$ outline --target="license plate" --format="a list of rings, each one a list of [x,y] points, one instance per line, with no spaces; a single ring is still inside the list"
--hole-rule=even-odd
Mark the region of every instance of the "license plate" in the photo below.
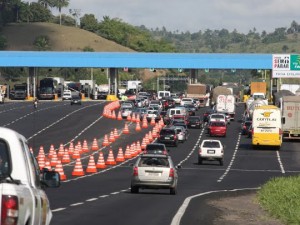
[[[157,177],[161,175],[161,173],[159,173],[153,172],[155,173],[149,172],[151,173],[146,173],[147,176],[153,176]]]
[[[215,150],[208,150],[208,154],[214,154],[215,152]]]
[[[171,138],[169,137],[165,137],[165,139],[169,140]]]
[[[190,126],[195,127],[197,125],[192,125]]]

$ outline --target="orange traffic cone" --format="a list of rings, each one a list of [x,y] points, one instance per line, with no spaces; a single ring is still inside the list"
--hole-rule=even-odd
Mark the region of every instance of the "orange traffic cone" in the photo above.
[[[77,159],[80,158],[80,155],[77,144],[75,147],[74,153],[73,151],[72,157],[73,159]]]
[[[131,121],[132,119],[130,114],[128,114],[127,119],[127,121]]]
[[[148,134],[149,142],[151,143],[153,140],[152,132],[150,130]]]
[[[136,122],[140,122],[140,114],[137,114],[136,118]]]
[[[116,115],[114,110],[113,110],[111,115],[111,119],[116,119]]]
[[[97,141],[96,137],[95,139],[94,137],[91,149],[93,151],[97,151],[99,149]]]
[[[64,154],[61,161],[63,163],[69,163],[71,161],[69,153],[67,147],[64,152]]]
[[[42,154],[45,155],[45,152],[43,146],[40,146],[40,147],[38,155]]]
[[[93,155],[90,155],[89,161],[88,164],[86,171],[88,173],[93,173],[97,172],[97,170],[95,162]]]
[[[125,123],[125,126],[123,130],[123,134],[129,134],[129,129],[127,123]]]
[[[131,156],[134,157],[137,155],[135,151],[135,147],[134,142],[132,145],[131,143],[130,150]]]
[[[44,168],[48,169],[50,172],[52,169],[52,168],[49,160],[47,160],[46,159]]]
[[[149,139],[149,135],[147,133],[145,136],[145,141],[146,145],[150,143]]]
[[[120,136],[117,129],[115,127],[114,130],[114,138],[116,139],[120,137]]]
[[[107,168],[106,167],[106,166],[103,154],[102,152],[99,152],[99,155],[98,160],[96,166],[96,168],[101,169]]]
[[[71,155],[72,157],[74,150],[74,146],[73,142],[70,142],[69,149],[69,155]]]
[[[137,121],[135,130],[139,132],[140,130],[141,132],[140,122],[138,122]]]
[[[117,120],[122,120],[121,111],[118,112]]]
[[[82,164],[80,158],[77,158],[76,161],[72,174],[72,176],[81,176],[85,175],[84,171],[83,170]]]
[[[128,159],[132,158],[129,145],[126,146],[125,154],[124,158],[127,159]]]
[[[106,134],[104,137],[104,142],[103,140],[102,146],[108,146],[109,144],[108,137]]]
[[[145,138],[143,138],[141,146],[141,150],[144,151],[146,148],[146,144],[147,146]]]
[[[153,138],[157,138],[157,129],[155,125],[152,131],[152,136]]]
[[[64,172],[62,164],[60,160],[59,159],[56,165],[55,170],[55,171],[59,173],[60,175],[60,180],[66,180],[66,176]]]
[[[111,130],[109,138],[109,142],[111,142],[111,143],[115,141],[114,134],[113,130],[112,132]]]
[[[58,157],[62,157],[64,154],[64,145],[62,144],[61,143],[58,151],[58,155],[57,153]]]
[[[155,124],[155,120],[153,116],[151,119],[150,125],[154,126]]]
[[[118,154],[116,158],[116,162],[124,162],[125,160],[122,148],[120,146],[119,149]]]
[[[50,146],[48,157],[51,158],[52,158],[53,152],[55,151],[54,146],[52,143]]]
[[[141,141],[137,141],[136,146],[137,153],[140,154],[142,152],[140,142]]]
[[[88,145],[86,140],[84,140],[82,148],[83,153],[84,152],[89,152],[89,150]]]
[[[41,171],[45,166],[45,158],[42,158],[42,157],[38,159],[38,164]]]
[[[79,153],[82,154],[83,153],[82,146],[80,141],[78,141],[77,145]]]
[[[55,167],[58,161],[58,157],[56,151],[53,151],[52,157],[50,162],[51,166]]]
[[[136,122],[136,116],[134,112],[132,115],[131,121],[133,122]]]
[[[106,161],[106,165],[116,165],[116,161],[115,161],[112,149],[110,149],[109,152],[108,157]]]
[[[144,115],[142,123],[142,128],[148,128],[148,123],[146,118]]]

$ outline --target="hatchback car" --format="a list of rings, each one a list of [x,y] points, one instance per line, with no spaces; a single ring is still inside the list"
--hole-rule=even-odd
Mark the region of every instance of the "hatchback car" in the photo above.
[[[170,128],[174,128],[175,129],[177,133],[177,137],[179,142],[185,142],[188,138],[188,133],[186,129],[182,126],[173,126]]]
[[[177,192],[177,186],[178,178],[177,169],[174,164],[170,156],[166,155],[150,154],[143,154],[138,157],[136,162],[133,167],[131,182],[131,193],[138,193],[140,188],[143,189],[170,189],[170,194],[175,195]]]
[[[71,105],[78,104],[76,105],[81,105],[81,97],[78,95],[74,96],[72,96],[71,103]]]
[[[160,120],[161,117],[159,111],[157,110],[147,110],[145,116],[146,114],[146,118],[149,123],[152,119],[153,117],[156,122]]]
[[[198,129],[202,128],[203,124],[201,119],[200,116],[189,116],[187,122],[188,127],[191,128],[198,128]]]
[[[166,144],[158,143],[149,143],[151,144],[147,144],[145,149],[143,153],[146,154],[161,154],[168,155],[168,151],[165,145]]]
[[[159,136],[157,139],[158,143],[164,143],[162,144],[177,146],[178,144],[177,132],[176,131],[174,128],[164,128],[160,131]]]
[[[62,100],[71,100],[72,99],[72,95],[71,91],[64,91],[62,98]]]
[[[222,145],[221,141],[217,140],[203,140],[199,147],[198,156],[198,164],[202,164],[203,160],[218,160],[221,166],[223,165],[224,149],[223,145]]]
[[[214,122],[210,122],[208,125],[207,131],[210,136],[221,136],[226,137],[227,127],[225,122],[223,121],[212,121]]]

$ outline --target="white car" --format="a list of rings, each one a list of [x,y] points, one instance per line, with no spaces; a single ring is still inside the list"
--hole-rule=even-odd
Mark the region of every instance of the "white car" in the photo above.
[[[198,158],[198,164],[202,165],[203,160],[211,160],[209,161],[215,160],[219,161],[220,165],[223,166],[224,148],[220,140],[206,139],[208,140],[203,140],[200,146],[199,145]]]
[[[71,91],[66,91],[63,93],[62,100],[71,100],[72,99],[72,95]]]
[[[190,104],[193,104],[193,99],[191,98],[182,98],[181,100],[181,104],[182,106]]]
[[[177,133],[177,137],[179,142],[184,142],[186,141],[188,137],[186,136],[188,135],[184,127],[180,126],[174,126],[174,130],[175,129]]]
[[[208,121],[209,122],[211,122],[222,121],[226,123],[226,125],[228,125],[230,120],[228,120],[225,114],[221,113],[214,113],[210,115]]]

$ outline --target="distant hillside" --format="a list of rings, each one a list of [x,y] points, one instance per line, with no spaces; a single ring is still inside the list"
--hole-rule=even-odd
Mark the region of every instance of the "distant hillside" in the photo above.
[[[35,39],[40,36],[47,36],[49,39],[50,47],[50,51],[83,51],[83,49],[88,48],[92,49],[96,52],[132,52],[133,50],[103,38],[93,33],[83,30],[79,28],[66,26],[61,26],[57,24],[49,23],[21,23],[19,24],[10,24],[6,26],[1,30],[1,34],[7,39],[7,46],[6,50],[14,50],[27,51],[36,50],[34,43]]]

